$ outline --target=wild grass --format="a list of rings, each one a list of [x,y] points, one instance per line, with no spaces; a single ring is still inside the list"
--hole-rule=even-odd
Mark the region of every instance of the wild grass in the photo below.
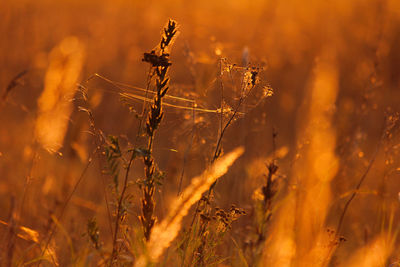
[[[58,2],[17,0],[0,2],[0,32],[5,38],[0,44],[0,125],[0,266],[350,266],[399,266],[399,182],[400,158],[398,32],[400,24],[400,5],[395,1],[280,2],[254,1],[250,3],[207,1],[178,2],[98,1],[77,2],[70,0]]]
[[[155,189],[155,185],[159,183],[155,164],[152,155],[155,132],[159,126],[164,115],[162,109],[162,103],[163,97],[167,94],[168,90],[169,77],[167,75],[168,70],[171,65],[167,51],[172,44],[177,33],[177,22],[170,20],[164,30],[159,47],[159,52],[157,53],[153,50],[149,53],[145,53],[144,56],[143,61],[150,63],[152,67],[151,71],[153,72],[150,76],[155,75],[156,93],[154,99],[154,103],[151,105],[146,123],[146,132],[148,136],[148,144],[147,149],[143,154],[143,160],[145,167],[145,177],[142,186],[143,195],[142,204],[142,215],[140,219],[142,223],[144,235],[147,241],[149,241],[151,232],[155,222],[154,211],[155,203],[153,197]]]

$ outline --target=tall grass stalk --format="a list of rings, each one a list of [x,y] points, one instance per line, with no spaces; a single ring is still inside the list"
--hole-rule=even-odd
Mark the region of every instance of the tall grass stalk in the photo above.
[[[177,22],[170,20],[164,29],[160,44],[159,45],[159,51],[152,50],[150,53],[144,53],[143,61],[150,63],[156,77],[155,78],[156,93],[151,106],[146,123],[146,132],[148,136],[148,141],[147,150],[143,156],[143,160],[145,167],[145,177],[142,186],[143,199],[141,200],[142,204],[142,214],[140,218],[142,225],[145,239],[148,241],[156,219],[154,215],[155,203],[153,198],[156,182],[154,175],[155,169],[155,164],[152,155],[153,145],[155,133],[163,118],[162,102],[163,98],[168,92],[169,77],[167,75],[169,68],[172,64],[169,59],[168,49],[177,33]]]

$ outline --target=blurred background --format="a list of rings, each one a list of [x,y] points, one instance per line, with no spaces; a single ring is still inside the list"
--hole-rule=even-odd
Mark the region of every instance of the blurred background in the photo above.
[[[245,153],[218,183],[215,190],[215,204],[226,209],[233,203],[248,213],[233,224],[232,234],[244,250],[251,240],[254,222],[254,194],[264,185],[267,166],[275,157],[279,169],[276,178],[280,186],[263,251],[263,262],[272,266],[318,266],[329,238],[328,229],[335,230],[346,203],[364,174],[365,179],[345,215],[340,235],[347,240],[334,249],[331,266],[388,266],[399,261],[399,239],[400,143],[397,122],[400,103],[400,2],[396,0],[258,1],[231,0],[227,1],[146,1],[6,0],[0,2],[0,95],[0,220],[8,224],[12,221],[46,235],[53,216],[58,216],[78,180],[82,178],[65,211],[54,239],[60,266],[71,264],[71,258],[66,235],[76,251],[90,247],[86,233],[87,220],[96,216],[103,242],[110,243],[105,200],[112,179],[104,173],[104,159],[96,148],[99,144],[86,113],[79,110],[81,105],[91,110],[95,127],[106,135],[118,136],[123,150],[146,143],[144,137],[137,136],[143,101],[121,99],[119,88],[94,73],[110,80],[146,89],[149,67],[142,59],[144,52],[150,52],[159,42],[162,28],[170,17],[178,22],[180,33],[171,50],[170,89],[168,94],[195,100],[199,107],[215,112],[204,112],[165,107],[165,117],[156,135],[154,158],[166,177],[156,196],[158,218],[165,216],[170,202],[177,194],[181,177],[183,188],[209,165],[219,133],[222,82],[224,90],[224,106],[236,107],[246,67],[255,67],[259,72],[259,83],[241,108],[241,113],[229,127],[223,139],[223,151],[229,151],[238,146],[245,146]],[[35,257],[31,241],[18,238],[11,249],[14,262],[25,262]],[[138,225],[140,190],[133,186],[129,188],[133,196],[129,222]],[[138,161],[131,172],[131,182],[143,177],[143,165]],[[231,244],[220,250],[226,257],[235,254],[235,247]],[[9,227],[2,225],[0,229],[3,240],[9,240]],[[236,64],[234,70],[221,73],[221,67]],[[88,98],[85,102],[77,84],[84,86]],[[265,97],[265,89],[273,88],[273,96]],[[235,266],[235,260],[226,260],[223,264]]]

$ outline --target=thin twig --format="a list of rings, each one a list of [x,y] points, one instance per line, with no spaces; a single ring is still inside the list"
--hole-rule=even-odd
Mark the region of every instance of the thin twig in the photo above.
[[[237,106],[235,108],[233,113],[225,125],[220,132],[220,134],[217,141],[216,146],[213,157],[211,161],[212,164],[217,158],[218,158],[221,144],[224,136],[225,132],[232,122],[233,120],[239,112],[239,110],[241,106],[244,101],[250,94],[255,86],[252,86],[245,95],[242,95],[239,99]],[[198,210],[200,204],[199,201],[196,205],[195,213],[194,215],[191,223],[191,227],[192,227],[197,216],[199,211]],[[217,179],[210,187],[210,188],[207,193],[207,198],[209,198],[211,194],[211,193],[215,186],[218,180]]]
[[[344,220],[346,214],[350,205],[358,193],[361,186],[365,180],[373,165],[375,161],[381,146],[384,140],[385,135],[386,131],[386,123],[387,121],[385,117],[385,120],[381,136],[374,152],[370,160],[366,169],[360,178],[359,181],[356,186],[355,189],[348,200],[345,204],[344,208],[340,216],[336,229],[334,239],[334,243],[335,241],[336,243],[340,236],[340,234]],[[329,250],[325,259],[324,262],[326,264],[328,263],[330,259],[332,254],[334,253],[335,245],[332,245]]]
[[[135,157],[135,152],[134,149],[131,153],[131,156],[127,166],[125,176],[123,188],[118,201],[117,212],[113,240],[113,249],[112,253],[111,262],[116,258],[117,254],[117,238],[119,230],[121,213],[122,209],[122,204],[125,194],[127,187],[128,180],[130,168]]]
[[[360,178],[358,183],[350,197],[346,203],[340,217],[336,230],[336,238],[339,237],[341,229],[344,219],[346,213],[351,203],[356,196],[359,191],[360,188],[366,178],[374,163],[383,141],[385,133],[385,129],[384,129],[381,137],[373,154],[366,169]]]

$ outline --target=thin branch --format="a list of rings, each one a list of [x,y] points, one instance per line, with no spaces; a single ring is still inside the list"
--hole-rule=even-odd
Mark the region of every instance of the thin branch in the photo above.
[[[372,156],[366,169],[360,178],[358,183],[350,197],[346,203],[340,217],[337,228],[336,229],[335,238],[339,237],[344,218],[350,205],[357,194],[358,193],[361,186],[365,180],[373,165],[375,161],[381,146],[384,139],[386,127],[384,127],[383,132],[375,150],[373,155]]]

